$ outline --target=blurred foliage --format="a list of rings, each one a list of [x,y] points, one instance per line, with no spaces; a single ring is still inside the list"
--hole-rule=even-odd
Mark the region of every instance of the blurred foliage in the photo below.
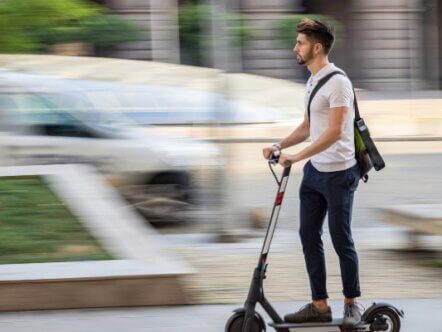
[[[337,20],[330,16],[325,15],[305,14],[298,15],[291,15],[277,20],[277,29],[280,39],[284,46],[291,49],[295,46],[297,37],[298,34],[296,30],[298,24],[301,19],[305,17],[313,20],[314,19],[325,21],[333,26],[335,30],[335,46],[338,46],[345,37],[345,32],[344,25]]]
[[[140,34],[135,26],[132,22],[113,15],[96,15],[86,18],[81,21],[83,40],[85,42],[95,46],[108,46],[130,41],[135,41],[140,39]]]
[[[181,49],[191,60],[193,64],[201,64],[204,53],[211,53],[212,38],[224,38],[227,36],[230,46],[243,46],[254,32],[252,27],[242,25],[242,18],[240,14],[225,14],[223,18],[219,12],[215,20],[224,19],[227,27],[225,33],[216,30],[214,36],[211,35],[212,25],[211,20],[212,10],[210,5],[198,4],[190,2],[180,6],[179,13],[179,27],[180,45]]]
[[[110,15],[103,14],[104,8],[88,0],[1,0],[0,5],[0,53],[42,53],[50,46],[58,43],[81,42],[88,43],[94,46],[105,46],[138,39],[137,29],[130,21]]]
[[[429,260],[425,260],[423,261],[423,265],[429,267],[433,268],[437,268],[442,269],[442,259],[431,259]]]
[[[36,177],[16,177],[0,178],[0,237],[0,264],[66,261],[95,260],[103,260],[112,259],[111,255],[104,251],[78,220],[74,217],[61,201],[53,194],[42,178]]]

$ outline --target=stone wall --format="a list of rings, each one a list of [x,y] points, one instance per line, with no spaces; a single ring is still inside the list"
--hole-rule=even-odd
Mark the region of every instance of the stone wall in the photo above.
[[[331,8],[326,0],[315,0],[314,5],[315,11],[336,17],[345,23],[347,32],[345,42],[332,52],[331,58],[337,65],[345,69],[352,78],[357,87],[378,90],[411,90],[437,87],[439,78],[438,50],[440,46],[438,34],[434,31],[440,25],[441,15],[429,13],[430,4],[435,8],[441,0],[349,0],[342,6],[335,5]],[[232,70],[278,78],[302,81],[306,76],[305,69],[297,65],[293,51],[278,41],[276,20],[285,16],[300,13],[306,10],[302,0],[225,0],[230,10],[239,11],[242,15],[245,25],[255,27],[255,32],[242,51],[236,56]],[[180,62],[179,40],[177,18],[177,0],[108,0],[107,5],[116,13],[133,20],[141,26],[145,39],[141,41],[121,45],[111,56],[132,59],[140,59],[176,63]],[[431,30],[430,26],[437,27]]]
[[[269,1],[261,0],[242,0],[240,3],[240,11],[243,15],[244,20],[244,24],[255,28],[256,32],[251,40],[245,47],[243,51],[243,66],[244,72],[254,74],[286,79],[293,79],[301,77],[301,68],[299,68],[292,50],[278,40],[276,20],[285,16],[297,13],[301,10],[300,1],[282,0]]]
[[[421,0],[398,0],[392,1],[374,0],[370,1],[354,0],[353,2],[351,27],[354,33],[353,48],[354,56],[353,71],[355,84],[363,88],[379,90],[400,90],[425,88],[423,68],[423,16],[424,8]]]

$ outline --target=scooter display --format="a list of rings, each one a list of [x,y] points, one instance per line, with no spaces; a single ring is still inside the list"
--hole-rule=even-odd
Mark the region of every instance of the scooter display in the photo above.
[[[344,326],[342,318],[334,319],[330,322],[324,323],[304,323],[298,324],[286,323],[279,315],[264,295],[263,281],[266,277],[267,263],[267,259],[284,195],[291,169],[291,163],[287,162],[279,181],[273,169],[274,165],[278,164],[280,152],[276,151],[271,154],[268,164],[278,185],[278,190],[265,237],[258,263],[254,270],[247,298],[243,307],[236,309],[227,322],[225,328],[225,332],[261,332],[266,331],[266,325],[263,318],[255,309],[258,302],[273,321],[267,324],[278,332],[286,332],[299,331],[303,330],[313,332],[360,332],[364,331],[376,332],[380,331],[393,332],[400,332],[401,321],[400,317],[404,317],[404,312],[387,303],[374,303],[364,311],[360,322],[354,326]]]

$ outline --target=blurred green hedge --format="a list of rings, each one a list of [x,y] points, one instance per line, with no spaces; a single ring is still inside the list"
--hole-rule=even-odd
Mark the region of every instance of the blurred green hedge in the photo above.
[[[43,53],[52,45],[62,43],[82,42],[95,46],[108,46],[130,41],[138,40],[140,37],[136,26],[131,21],[114,16],[105,14],[105,8],[87,0],[1,0],[0,5],[0,53]]]

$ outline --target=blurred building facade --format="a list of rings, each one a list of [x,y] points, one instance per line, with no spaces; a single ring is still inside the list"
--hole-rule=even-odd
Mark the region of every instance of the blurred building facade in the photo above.
[[[235,64],[230,70],[300,81],[304,80],[307,74],[304,68],[298,66],[291,50],[286,48],[278,39],[275,20],[291,14],[324,14],[334,17],[344,25],[346,33],[344,39],[333,51],[331,58],[336,64],[346,70],[358,87],[377,90],[442,89],[442,0],[342,0],[332,2],[325,0],[223,0],[223,6],[229,11],[242,13],[243,24],[256,28],[251,39],[242,50],[240,56],[229,62]],[[114,13],[136,21],[146,34],[146,40],[124,44],[109,55],[113,57],[180,63],[180,51],[178,29],[178,15],[180,0],[96,0],[111,9]],[[220,1],[205,0],[219,5]]]
[[[114,50],[109,55],[113,57],[129,59],[148,60],[173,63],[180,63],[179,35],[178,34],[178,5],[177,0],[99,0],[98,2],[110,8],[114,14],[117,14],[134,21],[141,30],[142,35],[146,36],[145,40],[134,42],[126,43]]]

